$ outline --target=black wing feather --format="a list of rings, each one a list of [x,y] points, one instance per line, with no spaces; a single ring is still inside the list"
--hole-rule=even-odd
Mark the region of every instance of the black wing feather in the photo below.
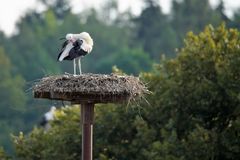
[[[81,46],[83,42],[82,40],[77,40],[77,41],[73,43],[73,47],[74,46],[70,51],[68,56],[63,59],[66,60],[74,60],[72,59],[82,56],[84,56],[88,53],[82,49],[81,50]]]
[[[74,42],[73,45],[74,47],[69,51],[69,55],[63,59],[66,60],[73,60],[73,59],[78,57],[80,56],[84,56],[88,53],[82,49],[81,50],[81,46],[83,42],[82,40],[78,40]],[[65,48],[69,42],[67,39],[62,45],[62,48],[58,56],[58,60],[59,59],[62,53],[65,49]]]

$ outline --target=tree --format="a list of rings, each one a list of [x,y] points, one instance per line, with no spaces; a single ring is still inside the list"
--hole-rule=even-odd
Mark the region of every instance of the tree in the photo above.
[[[0,72],[0,90],[4,91],[5,92],[1,92],[0,96],[2,100],[0,103],[0,106],[3,110],[4,108],[9,109],[11,109],[18,110],[18,111],[23,109],[26,101],[26,98],[22,90],[22,88],[24,85],[24,81],[21,76],[18,75],[14,76],[11,75],[11,64],[9,60],[6,56],[4,52],[3,48],[0,48],[0,68],[2,68],[2,70]],[[3,112],[1,112],[1,118],[3,118],[5,113]]]
[[[135,49],[123,48],[120,50],[116,52],[118,53],[114,53],[105,58],[100,62],[98,63],[96,67],[98,72],[103,73],[106,71],[111,74],[111,70],[112,66],[116,65],[118,67],[122,70],[125,70],[127,74],[133,74],[138,75],[140,71],[149,71],[151,67],[151,60],[149,56],[144,52],[140,49]]]
[[[153,127],[160,127],[168,133],[175,132],[177,137],[173,143],[181,148],[178,153],[186,159],[239,159],[239,154],[238,150],[240,141],[235,139],[239,134],[239,98],[237,97],[239,93],[238,84],[240,80],[238,63],[240,63],[239,59],[240,53],[240,35],[238,31],[233,29],[227,29],[222,25],[216,29],[209,25],[200,35],[194,35],[191,31],[188,35],[185,41],[185,47],[181,49],[176,59],[166,61],[159,65],[155,74],[146,74],[150,82],[150,89],[153,90],[155,96],[150,98],[153,106],[158,106],[148,110],[145,116],[148,122],[151,122]],[[168,140],[172,134],[167,134],[169,138],[164,138],[161,144],[165,142],[164,139]],[[163,149],[161,145],[158,150]],[[157,133],[162,137],[162,133]]]
[[[57,23],[55,17],[51,10],[47,10],[44,14],[45,19],[42,18],[42,15],[40,15],[34,11],[30,11],[18,24],[19,34],[16,35],[10,38],[8,45],[6,47],[9,52],[9,56],[15,67],[16,73],[21,73],[26,80],[30,81],[38,79],[44,75],[51,73],[60,73],[56,63],[54,63],[54,59],[51,56],[51,54],[56,54],[51,52],[50,48],[52,49],[55,43],[57,38],[52,37],[56,33]],[[14,47],[10,44],[15,44]]]
[[[239,23],[240,21],[240,9],[238,9],[238,10],[234,12],[233,16],[233,20],[229,22],[231,23],[229,25],[232,27],[239,29],[240,27]]]
[[[108,105],[96,107],[96,121],[94,138],[95,146],[94,158],[102,160],[133,159],[143,160],[147,159],[160,160],[193,160],[211,159],[218,160],[223,159],[228,160],[239,159],[240,152],[240,142],[239,138],[240,129],[239,106],[240,102],[239,95],[240,68],[238,66],[240,63],[240,34],[237,30],[231,29],[226,29],[224,24],[217,28],[210,26],[206,27],[204,31],[198,35],[194,35],[191,31],[188,35],[185,41],[185,46],[179,51],[178,55],[175,59],[167,60],[163,59],[161,63],[157,65],[154,71],[147,73],[143,73],[141,77],[148,83],[149,89],[153,92],[147,98],[151,106],[142,103],[130,106],[127,110],[122,106]],[[81,131],[78,126],[79,120],[79,107],[60,109],[56,115],[56,120],[51,123],[52,127],[47,133],[40,129],[35,129],[27,136],[21,134],[15,138],[15,143],[17,150],[17,157],[24,159],[40,159],[44,157],[68,159],[80,158],[80,139]]]
[[[0,126],[1,124],[0,140],[2,145],[9,150],[10,150],[10,136],[5,136],[10,134],[10,132],[14,132],[18,129],[23,126],[23,121],[18,119],[22,116],[24,110],[27,108],[25,108],[27,98],[26,97],[24,92],[23,91],[24,83],[25,85],[23,78],[19,75],[12,75],[12,68],[10,61],[6,55],[4,50],[1,46],[0,48],[0,69],[1,67],[0,74],[0,100],[1,98],[0,105]]]
[[[58,20],[62,20],[61,21],[65,19],[65,16],[71,12],[71,7],[69,1],[70,0],[38,0],[43,4],[49,9],[54,11],[54,15],[56,16]]]
[[[210,5],[209,1],[207,0],[202,0],[201,2],[197,0],[185,0],[181,1],[177,0],[173,0],[172,5],[172,10],[171,14],[172,20],[172,25],[174,29],[178,34],[177,35],[177,41],[181,41],[185,36],[186,33],[191,30],[196,33],[200,32],[204,27],[205,26],[209,24],[215,25],[219,25],[223,19],[221,19],[223,15],[221,14],[224,14],[220,11],[222,3],[219,4],[220,6],[216,12]]]
[[[225,13],[225,8],[223,0],[220,0],[220,1],[216,9],[215,8],[216,13],[220,15],[222,21],[223,21],[227,24],[229,24],[231,22],[230,18],[227,17]]]
[[[3,149],[4,148],[0,148],[0,159],[3,160],[9,160],[12,159],[8,156],[7,155]]]
[[[34,159],[36,160],[40,160],[44,159],[48,160],[52,159],[67,160],[71,160],[80,159],[81,155],[80,156],[81,148],[81,135],[79,121],[79,106],[71,108],[65,108],[60,111],[56,114],[56,120],[51,124],[52,128],[48,131],[44,131],[41,127],[40,129],[34,128],[32,132],[30,133],[29,137],[25,137],[21,131],[19,134],[19,136],[14,138],[15,140],[17,156],[19,159],[30,160]]]
[[[146,8],[142,11],[140,16],[134,19],[136,32],[135,41],[140,42],[141,45],[143,45],[143,49],[149,54],[151,58],[156,60],[160,59],[160,55],[164,53],[169,57],[173,57],[174,53],[173,54],[174,49],[177,45],[176,38],[176,34],[170,24],[170,20],[167,15],[163,14],[160,7],[156,1],[152,0],[146,0]]]

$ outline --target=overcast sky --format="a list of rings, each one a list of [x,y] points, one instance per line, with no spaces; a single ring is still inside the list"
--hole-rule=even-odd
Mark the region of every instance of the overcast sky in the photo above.
[[[23,16],[28,9],[37,8],[37,9],[41,9],[41,7],[39,7],[39,3],[37,3],[37,0],[1,0],[0,3],[0,30],[2,30],[8,35],[9,35],[14,31],[15,23],[19,20],[20,16]],[[79,12],[85,8],[94,7],[99,7],[106,0],[71,0],[74,12]],[[136,14],[139,14],[142,8],[143,7],[141,1],[143,0],[117,0],[120,2],[118,3],[120,11],[123,11],[129,8]],[[224,0],[228,14],[231,14],[231,11],[235,9],[240,6],[240,0]],[[171,0],[158,0],[161,5],[164,12],[166,13],[168,12],[170,8],[170,4]],[[212,5],[216,5],[218,2],[218,0],[210,0],[210,1]]]

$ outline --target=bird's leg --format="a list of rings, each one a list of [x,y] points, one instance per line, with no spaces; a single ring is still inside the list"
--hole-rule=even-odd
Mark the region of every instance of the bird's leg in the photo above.
[[[80,75],[82,74],[81,67],[81,57],[79,57],[78,62],[79,71]]]
[[[74,77],[76,74],[76,63],[75,59],[73,59],[73,63],[74,71]]]

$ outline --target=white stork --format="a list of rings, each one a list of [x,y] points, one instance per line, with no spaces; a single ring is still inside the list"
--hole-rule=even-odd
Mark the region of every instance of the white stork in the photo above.
[[[49,122],[53,120],[54,120],[55,114],[54,116],[56,109],[55,105],[54,107],[53,105],[50,110],[51,111],[49,111],[46,113],[44,115],[40,123],[41,126],[45,128],[45,130],[46,130],[50,129],[50,125]]]
[[[79,33],[81,34],[72,34],[70,33],[66,35],[66,39],[64,43],[62,44],[62,48],[58,56],[58,61],[69,60],[73,60],[74,71],[74,75],[76,75],[76,59],[78,59],[78,65],[80,74],[82,73],[81,70],[81,62],[80,60],[81,56],[85,56],[86,55],[92,51],[93,44],[93,40],[89,34],[90,33],[84,32]]]

